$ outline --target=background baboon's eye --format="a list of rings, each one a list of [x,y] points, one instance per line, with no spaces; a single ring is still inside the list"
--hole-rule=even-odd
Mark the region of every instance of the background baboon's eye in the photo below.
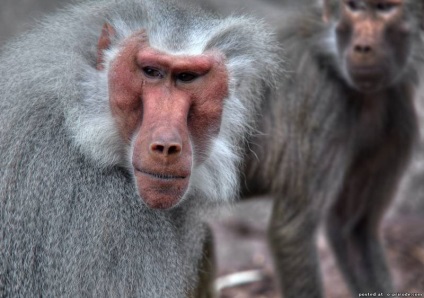
[[[375,9],[380,12],[388,12],[392,10],[396,5],[394,3],[380,2],[375,4]]]

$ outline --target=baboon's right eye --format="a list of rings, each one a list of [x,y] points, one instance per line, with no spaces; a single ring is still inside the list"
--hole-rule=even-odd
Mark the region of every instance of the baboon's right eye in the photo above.
[[[162,72],[158,69],[153,67],[147,66],[142,68],[143,72],[147,77],[155,79],[162,79],[164,76]]]

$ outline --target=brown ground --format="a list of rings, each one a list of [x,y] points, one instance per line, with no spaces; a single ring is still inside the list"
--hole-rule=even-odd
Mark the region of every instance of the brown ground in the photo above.
[[[232,273],[256,269],[263,275],[262,281],[225,288],[221,290],[220,298],[274,298],[281,297],[277,292],[274,282],[272,264],[266,243],[265,232],[271,206],[270,200],[250,201],[240,203],[229,212],[213,223],[212,227],[215,234],[218,269],[218,276],[222,277]],[[386,219],[383,225],[383,232],[388,261],[392,270],[392,274],[397,291],[404,293],[417,293],[424,294],[424,217],[418,215],[404,214],[395,214]],[[326,294],[327,298],[350,298],[343,279],[338,270],[333,257],[321,232],[318,238],[318,244]]]

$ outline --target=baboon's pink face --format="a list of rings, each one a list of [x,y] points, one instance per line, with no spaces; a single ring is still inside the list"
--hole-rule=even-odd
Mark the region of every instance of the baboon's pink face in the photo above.
[[[224,56],[217,52],[209,52],[195,56],[169,54],[156,50],[149,45],[146,34],[142,31],[128,39],[111,65],[109,73],[109,85],[110,107],[123,138],[132,144],[132,164],[136,183],[140,198],[151,208],[167,209],[176,205],[188,190],[193,167],[200,164],[207,158],[212,139],[219,134],[224,101],[228,93],[228,76]]]

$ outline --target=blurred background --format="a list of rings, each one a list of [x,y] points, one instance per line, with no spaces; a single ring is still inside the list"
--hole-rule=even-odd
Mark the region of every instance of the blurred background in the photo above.
[[[274,284],[272,264],[266,241],[266,228],[272,205],[271,198],[259,198],[239,203],[228,209],[219,212],[220,216],[210,223],[215,234],[218,268],[218,276],[217,285],[220,289],[220,298],[280,297]],[[400,292],[415,293],[424,293],[424,141],[418,145],[412,162],[401,184],[397,197],[383,224],[382,229],[387,255],[396,287]],[[79,0],[1,0],[0,5],[0,47],[10,39],[31,28],[45,15]],[[326,293],[329,298],[340,298],[349,297],[346,287],[324,238],[320,232],[318,243]],[[246,0],[257,2],[259,16],[278,22],[280,12],[277,0]],[[236,12],[245,12],[240,1],[217,0],[226,10],[230,9]],[[421,119],[421,128],[424,129],[424,89],[417,100],[417,109]]]

